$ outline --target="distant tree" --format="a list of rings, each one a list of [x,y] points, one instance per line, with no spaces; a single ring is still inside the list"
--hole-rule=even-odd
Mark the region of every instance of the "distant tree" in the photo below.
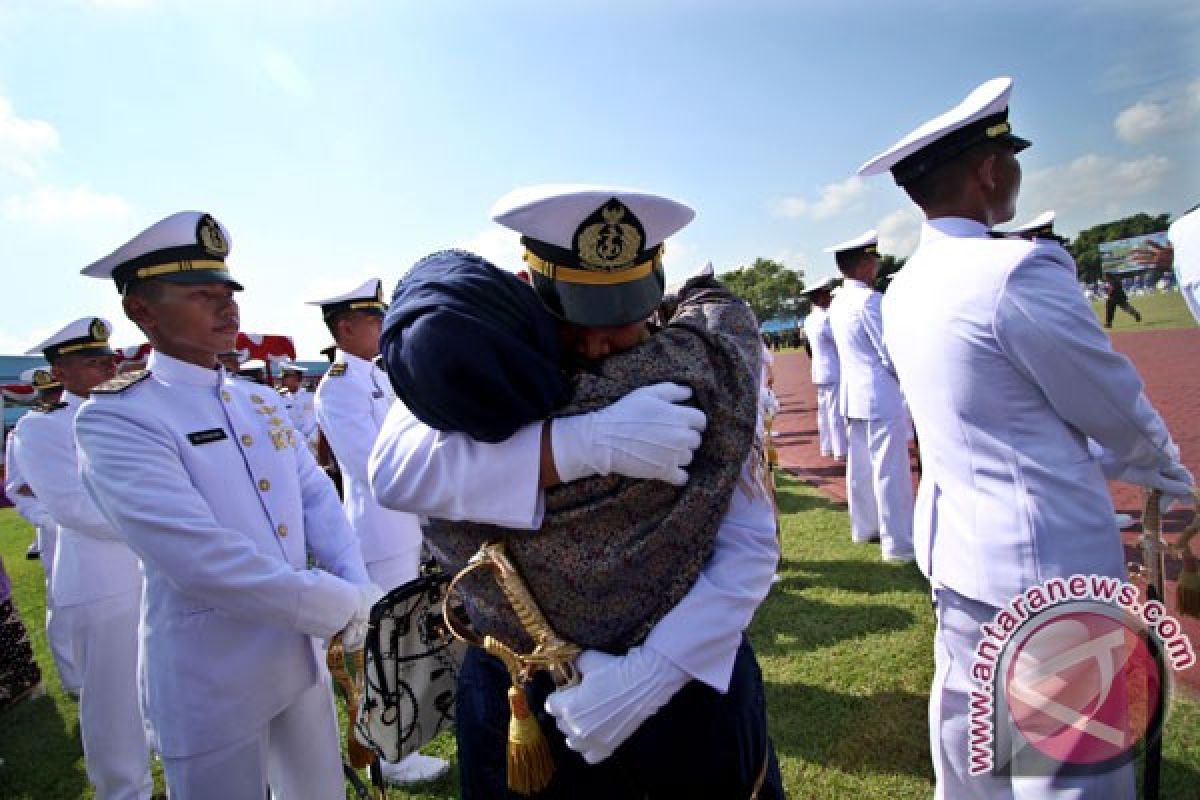
[[[1160,232],[1168,229],[1170,222],[1170,214],[1150,215],[1145,212],[1095,226],[1081,231],[1069,245],[1068,249],[1076,260],[1079,279],[1091,283],[1101,278],[1101,257],[1098,245],[1110,241],[1139,235]]]
[[[906,259],[898,258],[889,254],[882,254],[880,260],[880,267],[874,284],[874,288],[882,292],[886,291],[893,277],[906,263]]]
[[[750,305],[760,322],[786,314],[800,313],[801,309],[801,299],[798,294],[804,289],[803,271],[787,269],[782,263],[758,257],[750,267],[741,267],[721,275],[721,280],[735,293]]]

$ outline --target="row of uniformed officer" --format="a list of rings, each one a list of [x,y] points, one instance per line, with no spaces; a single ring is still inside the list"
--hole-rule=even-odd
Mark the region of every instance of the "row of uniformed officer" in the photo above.
[[[829,278],[806,289],[801,295],[809,298],[812,306],[803,323],[811,360],[811,380],[816,388],[819,446],[821,455],[842,461],[846,458],[848,448],[846,424],[840,405],[840,384],[841,378],[840,361],[828,314],[837,280]]]
[[[884,560],[904,562],[913,560],[912,531],[913,495],[908,453],[909,423],[903,396],[883,338],[881,307],[882,294],[872,287],[880,265],[875,230],[827,249],[833,255],[845,281],[828,308],[829,322],[837,348],[841,372],[839,404],[848,429],[847,489],[853,541],[864,542],[879,538]]]
[[[81,459],[76,449],[74,424],[81,407],[95,388],[114,376],[113,354],[108,342],[111,329],[108,322],[95,316],[73,321],[29,352],[42,354],[51,365],[52,374],[64,385],[61,402],[34,410],[23,417],[15,436],[20,471],[27,484],[58,525],[58,539],[49,597],[53,597],[55,626],[62,626],[71,671],[78,683],[80,729],[88,776],[100,798],[148,800],[152,792],[148,744],[138,703],[137,654],[138,613],[143,584],[137,559],[123,536],[88,497],[80,480]]]

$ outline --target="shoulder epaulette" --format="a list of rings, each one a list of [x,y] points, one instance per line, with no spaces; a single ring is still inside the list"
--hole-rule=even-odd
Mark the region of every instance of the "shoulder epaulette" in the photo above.
[[[345,362],[334,362],[328,371],[328,374],[332,377],[338,377],[343,376],[346,372],[349,365]]]
[[[91,390],[93,394],[114,394],[122,392],[152,375],[149,370],[135,370],[117,376],[110,380],[98,385]]]
[[[49,413],[59,409],[67,407],[69,403],[63,402],[56,403],[43,403],[34,405],[31,410],[42,413]]]

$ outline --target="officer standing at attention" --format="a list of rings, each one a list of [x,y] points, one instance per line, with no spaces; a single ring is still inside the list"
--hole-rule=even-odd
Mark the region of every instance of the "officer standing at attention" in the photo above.
[[[43,503],[38,499],[23,477],[17,445],[17,431],[31,415],[25,413],[8,434],[5,452],[5,491],[18,513],[35,528],[36,537],[32,547],[36,548],[45,577],[46,636],[60,680],[65,692],[78,699],[80,679],[72,660],[73,649],[63,616],[54,614],[56,605],[53,592],[53,566],[57,551],[58,526]],[[36,391],[34,410],[48,411],[59,402],[64,389],[62,383],[46,368],[32,368],[21,373],[20,380],[31,385]]]
[[[368,457],[396,396],[388,378],[376,363],[383,317],[387,305],[383,302],[381,281],[375,277],[346,293],[309,303],[320,307],[324,320],[337,345],[335,359],[315,394],[316,420],[332,450],[342,474],[344,511],[352,529],[357,534],[370,579],[386,592],[418,577],[423,533],[416,515],[383,508],[373,497],[367,473]],[[383,762],[384,777],[392,784],[407,784],[435,779],[449,770],[448,761],[414,752],[397,764]]]
[[[1112,346],[1079,289],[1072,257],[1055,241],[991,238],[988,230],[1013,218],[1022,175],[1016,155],[1030,143],[1012,134],[1008,118],[1011,77],[982,83],[954,108],[925,123],[859,169],[861,176],[889,171],[926,217],[917,249],[884,298],[884,333],[921,440],[924,468],[915,514],[918,564],[931,582],[936,606],[935,670],[928,723],[939,798],[1133,798],[1134,784],[1131,765],[1102,775],[1019,777],[968,774],[968,694],[976,684],[969,673],[982,625],[1023,591],[1048,579],[1091,574],[1126,579],[1125,558],[1102,465],[1112,468],[1108,475],[1182,496],[1193,483],[1164,424],[1147,399],[1136,371]],[[1107,449],[1103,462],[1089,454],[1087,436]]]
[[[837,348],[829,322],[828,309],[832,300],[832,290],[837,284],[836,278],[829,278],[801,292],[801,296],[809,298],[813,307],[804,320],[805,335],[810,347],[811,369],[811,379],[817,391],[817,420],[821,455],[843,461],[847,454],[846,420],[841,413],[839,400],[840,364]]]
[[[882,334],[881,293],[872,288],[879,266],[876,231],[871,231],[825,250],[833,254],[845,281],[827,310],[840,361],[840,408],[848,429],[847,491],[853,540],[860,543],[880,539],[884,561],[903,562],[913,561],[912,532],[913,496],[908,451],[908,421],[903,398]]]
[[[6,436],[4,452],[6,494],[20,515],[35,528],[35,537],[26,552],[26,558],[30,560],[42,559],[48,582],[53,560],[56,530],[43,506],[35,497],[21,478],[12,447],[14,430],[20,423],[20,417]],[[61,382],[55,379],[47,367],[26,369],[18,378],[21,383],[28,385],[35,391],[33,408],[42,410],[59,402],[63,389]],[[0,399],[0,412],[4,408]]]
[[[147,370],[125,374],[97,389],[76,420],[84,486],[103,512],[142,560],[146,577],[141,664],[143,706],[173,800],[266,797],[268,786],[276,798],[331,798],[344,796],[336,714],[326,683],[321,680],[313,637],[327,639],[342,630],[347,649],[362,648],[371,607],[382,593],[369,582],[355,538],[344,518],[334,489],[287,421],[267,411],[267,390],[232,376],[217,364],[217,354],[232,347],[239,328],[238,285],[225,265],[230,237],[212,216],[197,212],[180,212],[161,220],[82,272],[115,281],[126,314],[144,332],[153,347]]]
[[[281,388],[278,390],[295,428],[304,438],[311,448],[315,450],[317,438],[317,424],[315,410],[315,394],[303,385],[303,380],[308,369],[288,359],[279,362]]]
[[[138,704],[137,655],[138,610],[142,595],[142,581],[137,558],[121,534],[91,501],[80,482],[81,455],[77,453],[73,425],[80,408],[94,388],[112,378],[115,372],[109,322],[95,316],[75,320],[29,352],[42,354],[51,365],[52,375],[63,383],[62,402],[31,412],[19,427],[16,439],[20,467],[26,482],[60,527],[51,594],[56,599],[55,612],[72,649],[69,660],[78,675],[80,729],[88,775],[99,798],[150,798],[153,789],[145,730]]]

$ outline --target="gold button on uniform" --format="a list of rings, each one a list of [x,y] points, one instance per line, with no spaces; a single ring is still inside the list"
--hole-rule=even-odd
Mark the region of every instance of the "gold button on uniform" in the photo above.
[[[258,485],[261,491],[266,491],[270,489],[270,481],[264,478],[259,480]]]
[[[280,523],[277,529],[279,537],[286,537],[288,533],[288,528],[286,524]]]
[[[248,446],[252,445],[253,441],[252,436],[248,434],[244,434],[241,436],[241,440],[244,445]]]
[[[258,395],[251,395],[251,399],[254,403],[259,404],[263,403],[264,401],[262,397]]]
[[[222,399],[226,402],[228,402],[232,400],[231,394],[227,391],[222,390],[221,395]]]

